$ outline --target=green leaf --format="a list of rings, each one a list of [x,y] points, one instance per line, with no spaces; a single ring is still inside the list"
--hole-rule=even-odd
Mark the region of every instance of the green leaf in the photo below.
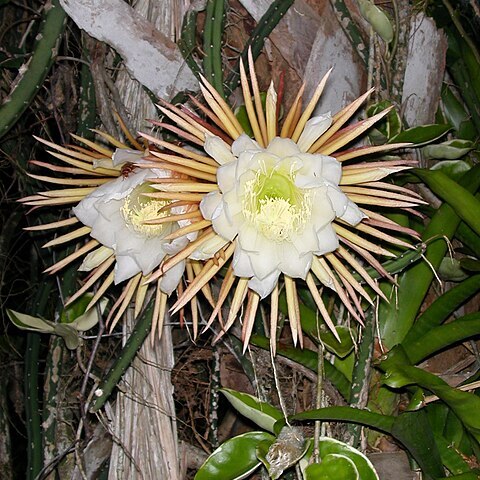
[[[345,357],[354,349],[354,342],[351,330],[344,326],[335,326],[338,335],[341,341],[339,342],[328,328],[324,325],[323,320],[318,319],[317,310],[313,310],[304,304],[300,304],[299,306],[302,330],[314,340],[318,343],[318,339],[317,320],[321,324],[320,329],[320,337],[325,347],[328,351],[341,358]],[[286,315],[287,309],[285,297],[280,297],[280,308]]]
[[[249,432],[230,439],[225,442],[210,455],[194,477],[194,480],[238,480],[246,478],[261,464],[256,455],[256,449],[261,442],[268,442],[273,443],[275,437],[265,432]]]
[[[389,43],[393,40],[394,36],[393,28],[389,18],[382,9],[381,9],[372,2],[368,0],[358,0],[360,11],[365,20],[370,24],[375,32],[387,43]]]
[[[393,303],[394,309],[385,325],[380,325],[381,335],[385,345],[390,348],[403,340],[411,328],[434,277],[432,269],[437,269],[447,250],[447,245],[445,238],[451,239],[455,233],[460,221],[452,207],[447,204],[443,204],[432,217],[422,235],[423,241],[430,241],[424,254],[429,263],[424,261],[418,262],[399,277],[398,299]],[[468,191],[474,192],[480,187],[480,166],[475,166],[460,179],[459,183]],[[379,306],[383,308],[384,302]]]
[[[478,234],[480,234],[480,217],[477,212],[480,212],[480,201],[466,189],[453,180],[452,180],[440,171],[436,171],[420,169],[415,169],[414,173],[426,183],[433,192],[449,204],[455,211],[458,216],[463,220]],[[479,175],[478,170],[471,169],[472,175]]]
[[[62,337],[68,349],[73,350],[79,346],[80,342],[80,338],[77,330],[73,328],[68,324],[59,323],[55,325],[54,330],[55,334]]]
[[[307,411],[289,417],[289,421],[307,420],[338,421],[361,424],[392,435],[404,445],[426,474],[434,478],[438,477],[443,474],[443,470],[439,454],[434,441],[433,435],[430,429],[424,411],[406,412],[396,417],[390,416],[350,407],[337,406]],[[421,431],[422,435],[417,434]]]
[[[235,115],[237,119],[247,135],[250,137],[253,137],[253,132],[248,116],[245,105],[240,105],[235,111]]]
[[[459,259],[453,258],[449,255],[442,260],[437,273],[442,280],[446,281],[455,282],[459,282],[468,278],[468,274],[463,270]]]
[[[441,459],[429,421],[426,412],[422,409],[415,411],[407,411],[397,416],[390,434],[405,446],[408,451],[420,466],[425,474],[430,477],[436,478],[444,474],[444,470]]]
[[[394,417],[346,406],[338,406],[334,407],[327,407],[319,409],[310,410],[299,413],[289,417],[289,421],[313,420],[330,421],[339,421],[353,423],[357,423],[363,425],[368,426],[383,432],[388,433],[392,430],[395,419]]]
[[[447,441],[443,436],[439,435],[435,435],[435,441],[438,447],[442,462],[449,471],[454,474],[460,474],[469,470],[469,466],[463,457],[450,442]]]
[[[471,167],[467,162],[460,160],[446,160],[437,163],[431,167],[431,170],[438,170],[440,171],[450,178],[456,181],[460,179],[462,175],[469,171]]]
[[[477,273],[480,272],[480,260],[478,260],[474,258],[465,257],[461,259],[460,260],[460,264],[462,269],[469,272],[473,272]]]
[[[345,326],[336,326],[335,328],[340,338],[340,343],[335,337],[331,331],[322,325],[320,328],[320,337],[326,348],[332,353],[340,358],[345,358],[354,348],[354,344],[355,332]]]
[[[65,309],[63,309],[60,315],[60,323],[71,323],[80,316],[84,314],[88,305],[93,297],[93,294],[90,293],[86,293],[67,306]]]
[[[409,142],[414,144],[417,146],[429,143],[443,136],[451,129],[450,125],[432,124],[409,128],[389,139],[388,143],[398,143]]]
[[[480,477],[480,471],[479,469],[475,469],[474,471],[451,476],[447,477],[443,477],[437,480],[478,480]]]
[[[43,319],[7,309],[7,315],[14,325],[23,330],[27,330],[40,333],[52,333],[54,330],[54,323]]]
[[[305,471],[305,480],[329,480],[333,479],[338,480],[362,480],[355,465],[349,458],[338,454],[330,454],[323,458],[321,464],[311,464]]]
[[[438,159],[455,160],[461,158],[474,148],[474,143],[468,140],[455,139],[449,141],[427,146],[422,149],[423,156],[427,159]]]
[[[220,390],[235,409],[241,414],[262,428],[271,432],[274,432],[274,424],[279,420],[283,420],[284,418],[282,412],[269,404],[261,401],[249,394],[235,391],[227,388],[222,388]]]
[[[356,449],[342,442],[335,439],[325,437],[321,437],[319,443],[319,453],[322,463],[329,457],[333,455],[340,455],[350,460],[354,464],[359,476],[359,480],[378,480],[378,476],[372,464],[368,458]],[[334,476],[330,478],[340,479],[344,477],[338,477]]]
[[[460,138],[474,141],[477,135],[476,130],[470,115],[465,109],[462,103],[457,98],[451,89],[447,84],[444,84],[442,90],[442,96],[443,108],[447,121],[453,126],[457,133],[457,137]]]
[[[101,315],[104,312],[108,302],[108,298],[104,297],[98,302],[98,305],[96,305],[77,317],[70,325],[74,328],[79,331],[86,331],[96,325],[99,321],[99,311]]]
[[[402,124],[400,116],[397,110],[394,108],[385,117],[375,124],[375,129],[369,129],[369,136],[371,136],[373,130],[376,130],[379,135],[376,143],[385,143],[390,138],[400,133],[402,128]],[[369,107],[366,112],[368,117],[371,117],[379,113],[394,104],[387,100],[383,100]],[[384,141],[381,141],[382,137]]]
[[[456,310],[473,295],[480,290],[480,275],[474,275],[449,290],[439,297],[420,315],[412,328],[402,343],[402,345],[409,356],[412,349],[412,345],[421,337],[429,332],[432,328],[441,324]]]
[[[477,413],[480,409],[480,398],[473,394],[465,392],[451,387],[445,382],[433,374],[416,367],[398,365],[391,368],[385,375],[384,380],[387,385],[393,388],[400,388],[408,385],[415,384],[430,391],[437,396],[451,408],[477,441],[480,441],[480,418]]]
[[[447,347],[464,340],[475,336],[480,335],[480,313],[476,312],[471,314],[466,315],[444,325],[433,328],[423,336],[409,342],[404,347],[412,363],[416,364]]]

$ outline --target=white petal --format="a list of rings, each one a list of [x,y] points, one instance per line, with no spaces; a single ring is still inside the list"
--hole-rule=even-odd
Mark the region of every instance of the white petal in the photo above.
[[[265,278],[259,279],[256,277],[251,278],[248,284],[249,288],[253,290],[260,295],[262,299],[271,293],[274,288],[278,282],[278,278],[281,272],[277,270]]]
[[[217,177],[217,183],[219,187],[220,191],[224,193],[233,189],[236,183],[236,178],[237,162],[231,162],[223,165],[218,168],[216,173]]]
[[[316,231],[313,225],[309,222],[304,229],[293,241],[300,255],[310,252],[317,251],[319,247],[318,243],[318,239]]]
[[[224,209],[221,210],[218,216],[212,220],[212,225],[215,232],[224,238],[232,241],[238,234],[239,230],[241,227],[241,223],[237,222],[231,222],[229,218],[228,218]]]
[[[218,137],[207,132],[205,132],[205,137],[204,150],[221,165],[234,161],[235,159],[230,147],[225,141]]]
[[[112,157],[113,166],[117,166],[128,162],[133,163],[139,162],[137,161],[144,156],[144,152],[136,150],[121,148],[117,148],[114,153]]]
[[[243,132],[232,144],[231,150],[234,156],[238,157],[242,153],[248,151],[258,151],[262,150],[258,143],[252,139]]]
[[[92,165],[94,169],[99,168],[107,168],[116,170],[120,171],[120,166],[116,167],[113,165],[112,160],[110,157],[106,158],[93,159]]]
[[[100,246],[100,247],[91,252],[84,258],[82,263],[78,269],[79,271],[83,271],[87,272],[97,267],[110,257],[114,252],[112,249],[104,246]]]
[[[335,158],[318,154],[311,154],[305,153],[298,156],[302,160],[302,165],[298,172],[294,183],[301,188],[311,188],[317,186],[325,185],[327,183],[338,185],[342,174],[341,165]]]
[[[116,255],[116,263],[114,271],[114,283],[118,284],[132,277],[141,271],[140,267],[133,258],[127,255]]]
[[[236,276],[249,278],[253,276],[254,274],[250,260],[250,256],[244,251],[240,248],[236,248],[234,253],[234,257],[232,261],[232,265]]]
[[[341,164],[333,157],[321,155],[322,159],[322,177],[326,180],[331,182],[336,185],[338,185],[340,181],[342,175],[342,171]]]
[[[217,217],[220,213],[223,207],[222,202],[222,195],[218,192],[213,191],[204,196],[204,197],[200,203],[200,209],[202,214],[204,218],[208,220],[212,220]]]
[[[276,137],[268,144],[266,151],[271,154],[275,155],[282,158],[285,157],[299,155],[300,151],[296,143],[290,139],[278,137]]]
[[[330,223],[323,228],[317,232],[317,234],[319,249],[315,251],[315,255],[320,256],[334,251],[338,248],[339,244],[338,236]]]
[[[313,190],[312,211],[311,217],[311,221],[313,228],[317,231],[333,221],[335,218],[335,212],[333,209],[331,201],[328,195],[330,190],[326,187],[322,187]]]
[[[90,236],[97,240],[105,246],[116,249],[117,235],[119,231],[123,231],[127,228],[124,220],[120,212],[120,209],[123,204],[123,200],[117,200],[104,203],[98,203],[96,206],[92,207],[92,214],[97,214],[91,226]]]
[[[313,255],[310,253],[303,255],[298,255],[298,252],[293,247],[289,249],[285,249],[283,257],[283,261],[280,263],[279,268],[283,273],[293,278],[300,278],[304,279],[309,271],[311,266]]]
[[[204,260],[212,258],[214,254],[228,243],[228,240],[223,239],[221,236],[217,235],[215,237],[206,241],[188,257],[194,260]]]
[[[336,217],[342,217],[345,213],[347,208],[348,200],[347,196],[337,187],[330,184],[327,189],[327,195],[335,212]]]
[[[337,187],[329,186],[327,195],[331,202],[337,217],[345,221],[351,225],[357,225],[366,215],[362,213],[358,206],[353,202]]]
[[[160,279],[160,290],[169,295],[176,289],[182,277],[185,267],[185,261],[182,261],[167,271]]]
[[[238,240],[237,240],[239,244],[242,249],[248,252],[258,252],[257,241],[259,242],[259,247],[261,244],[261,239],[259,240],[259,235],[256,229],[249,225],[245,224],[238,234]]]
[[[189,240],[186,235],[181,237],[180,237],[173,240],[171,242],[162,244],[162,248],[166,253],[170,255],[174,255],[184,248],[187,244],[188,244]]]
[[[76,217],[83,223],[88,226],[92,226],[98,216],[98,210],[100,210],[102,205],[112,201],[121,200],[125,198],[136,186],[144,182],[151,174],[147,169],[134,173],[126,178],[120,177],[104,184],[97,188],[83,199],[79,204],[72,209]]]
[[[297,143],[299,148],[302,152],[306,152],[321,135],[329,128],[332,123],[332,118],[330,112],[328,113],[313,117],[305,123],[305,127]]]
[[[353,226],[358,224],[362,219],[367,218],[367,214],[366,216],[355,203],[348,199],[348,201],[345,212],[342,216],[338,217],[343,220],[349,224]]]
[[[250,253],[250,257],[251,263],[256,277],[262,279],[270,275],[274,271],[279,269],[280,257],[277,250],[283,246],[271,242],[261,235],[257,235],[256,250],[257,251]]]

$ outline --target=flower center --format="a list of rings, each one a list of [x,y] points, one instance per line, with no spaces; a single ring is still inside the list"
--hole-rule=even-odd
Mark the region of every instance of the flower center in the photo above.
[[[169,214],[168,209],[161,209],[169,204],[169,201],[159,200],[147,197],[143,194],[158,192],[146,183],[144,183],[134,188],[130,194],[126,197],[121,210],[122,215],[127,225],[137,233],[148,238],[162,235],[167,224],[147,224],[144,222],[164,217]]]
[[[254,178],[246,183],[242,207],[244,216],[254,225],[256,229],[268,239],[276,242],[291,241],[294,236],[303,229],[310,218],[312,209],[312,198],[309,192],[296,186],[293,174],[285,174],[274,170],[266,174],[259,171]]]

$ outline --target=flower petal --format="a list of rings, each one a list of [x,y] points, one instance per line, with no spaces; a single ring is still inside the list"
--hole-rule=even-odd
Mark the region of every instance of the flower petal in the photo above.
[[[159,286],[160,284],[160,290],[169,295],[176,289],[181,279],[184,272],[185,266],[185,261],[182,261],[177,264],[168,270],[160,279]]]
[[[200,204],[200,210],[204,218],[208,220],[212,220],[216,218],[221,212],[223,207],[222,204],[222,196],[219,192],[211,192],[204,196]]]
[[[205,131],[205,137],[204,150],[221,165],[234,161],[235,159],[228,144],[220,138]]]
[[[114,153],[112,157],[112,161],[114,166],[121,165],[128,162],[133,163],[139,162],[137,161],[144,156],[144,152],[136,150],[129,149],[123,148],[117,148]]]
[[[116,285],[130,278],[140,272],[140,268],[138,264],[135,259],[128,255],[122,255],[116,254],[116,264],[114,270],[114,282]]]
[[[249,136],[244,133],[242,133],[232,144],[231,150],[234,156],[238,157],[242,153],[250,150],[254,151],[258,151],[262,150],[258,143],[250,138]]]
[[[101,264],[113,254],[113,249],[103,246],[103,245],[91,252],[84,258],[82,263],[78,269],[79,271],[83,271],[87,272],[97,267]]]
[[[248,278],[253,276],[254,274],[251,263],[249,254],[241,249],[237,248],[234,253],[234,256],[232,261],[232,265],[234,272],[236,276]]]
[[[298,155],[300,152],[300,150],[295,142],[287,138],[275,137],[269,144],[266,149],[266,152],[277,156],[281,158]]]
[[[327,225],[317,232],[318,243],[319,247],[317,251],[313,251],[315,255],[320,256],[334,251],[338,248],[339,244],[338,236],[333,228],[331,223],[327,224]]]
[[[306,122],[304,129],[297,143],[299,148],[303,152],[307,152],[308,150],[319,137],[331,126],[332,122],[332,118],[330,112],[313,117]]]
[[[262,299],[269,295],[273,290],[277,284],[280,273],[280,270],[276,270],[268,276],[262,279],[259,279],[256,277],[251,278],[248,283],[249,288],[253,290],[260,295]]]
[[[228,240],[226,240],[219,235],[216,235],[215,237],[206,241],[188,257],[194,260],[206,260],[212,258],[217,251],[218,251],[228,243]]]
[[[331,185],[329,186],[327,195],[331,202],[333,208],[337,217],[345,221],[351,225],[357,225],[366,215],[362,213],[358,206],[353,202],[337,187]]]

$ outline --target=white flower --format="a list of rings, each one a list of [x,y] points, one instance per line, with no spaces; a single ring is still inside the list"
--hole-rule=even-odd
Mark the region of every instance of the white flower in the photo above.
[[[273,290],[281,273],[296,278],[305,278],[311,267],[313,255],[319,256],[337,250],[339,243],[331,222],[337,218],[351,225],[356,225],[365,217],[356,204],[349,200],[339,186],[342,173],[341,165],[335,158],[319,154],[304,153],[312,141],[306,139],[301,147],[290,139],[275,137],[265,150],[243,133],[232,145],[231,152],[223,148],[210,149],[213,156],[221,164],[217,172],[218,191],[208,194],[200,204],[203,216],[211,221],[215,232],[225,240],[237,240],[233,261],[234,272],[238,276],[250,278],[249,287],[254,290],[263,298]],[[330,118],[321,122],[320,128],[326,129]],[[226,152],[223,158],[216,158]]]
[[[107,248],[113,250],[116,260],[114,279],[116,284],[128,279],[140,272],[146,275],[159,265],[167,254],[174,254],[183,249],[189,240],[185,236],[169,242],[164,238],[178,228],[178,222],[170,222],[149,225],[144,222],[171,214],[172,209],[165,209],[169,202],[146,197],[145,193],[157,192],[149,184],[148,179],[170,177],[169,172],[157,169],[140,169],[131,173],[126,177],[122,176],[104,184],[85,197],[73,210],[76,217],[84,224],[92,228],[90,235]],[[177,267],[168,271],[161,280],[161,290],[169,294],[175,289],[182,275],[184,262]],[[106,253],[104,248],[97,252],[92,252],[90,260],[88,255],[84,262],[83,269],[89,269],[89,264],[96,265],[98,261],[97,256],[105,257]]]

